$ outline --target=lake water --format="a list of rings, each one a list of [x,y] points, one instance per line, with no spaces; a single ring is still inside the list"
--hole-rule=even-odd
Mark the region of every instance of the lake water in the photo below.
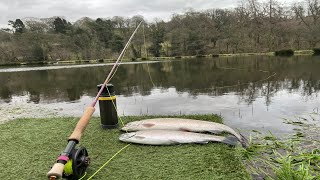
[[[294,120],[306,119],[316,123],[320,122],[319,112],[320,104],[319,92],[320,86],[320,57],[302,56],[298,57],[284,58],[257,56],[250,57],[218,58],[207,58],[140,63],[125,63],[121,64],[111,82],[115,87],[117,97],[118,111],[120,115],[139,115],[143,114],[156,115],[203,114],[220,114],[227,125],[244,130],[250,130],[271,131],[275,133],[287,133],[292,131],[294,127],[283,123],[285,117]],[[85,108],[91,104],[97,92],[97,85],[103,82],[111,68],[111,64],[99,64],[95,65],[83,65],[36,67],[0,68],[0,122],[21,117],[81,116]],[[97,106],[95,116],[99,116],[99,107]]]

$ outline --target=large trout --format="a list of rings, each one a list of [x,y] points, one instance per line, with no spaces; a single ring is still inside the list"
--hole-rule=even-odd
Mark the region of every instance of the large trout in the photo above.
[[[222,136],[216,136],[214,135],[197,133],[181,131],[163,130],[145,130],[143,131],[131,132],[122,134],[120,135],[119,140],[124,142],[128,142],[141,144],[154,145],[169,145],[180,144],[195,143],[204,144],[210,142],[219,142],[235,146],[238,142],[237,139],[233,136],[226,137]]]
[[[248,147],[249,145],[247,140],[242,135],[231,128],[223,124],[207,121],[195,120],[191,119],[171,118],[156,118],[154,119],[149,119],[138,121],[131,122],[125,125],[122,129],[123,131],[132,132],[130,131],[151,130],[169,130],[195,132],[208,132],[216,134],[221,134],[219,133],[225,132],[229,133],[233,135],[239,140],[243,147]]]

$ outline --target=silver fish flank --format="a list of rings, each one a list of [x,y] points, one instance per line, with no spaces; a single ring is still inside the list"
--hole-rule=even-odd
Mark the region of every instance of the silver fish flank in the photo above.
[[[233,136],[223,137],[225,136],[216,136],[214,135],[197,133],[181,131],[161,130],[146,130],[142,131],[132,132],[121,134],[119,138],[120,141],[134,143],[150,145],[164,145],[187,144],[194,143],[201,144],[205,144],[209,142],[218,142],[234,146],[238,143],[237,139]]]
[[[157,118],[153,119],[146,119],[144,120],[131,122],[125,125],[122,129],[124,131],[128,132],[146,130],[171,130],[178,131],[197,132],[201,133],[202,132],[208,132],[216,134],[220,134],[224,132],[229,133],[236,137],[242,145],[245,148],[249,146],[249,144],[245,137],[243,136],[239,133],[234,130],[230,127],[223,124],[207,121],[195,120],[191,119],[171,118]]]

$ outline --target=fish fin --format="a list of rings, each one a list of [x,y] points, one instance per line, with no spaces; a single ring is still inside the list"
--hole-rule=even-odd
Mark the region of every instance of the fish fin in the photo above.
[[[241,134],[239,133],[241,137],[241,141],[240,141],[243,148],[247,148],[251,145],[249,145],[249,141]]]
[[[155,126],[155,124],[151,123],[144,123],[146,124],[142,124],[142,126],[149,128]]]
[[[220,142],[234,146],[236,146],[238,143],[238,139],[234,136],[231,135],[226,137]]]
[[[198,144],[208,144],[209,141],[205,140],[207,141],[200,141],[194,143]]]
[[[222,132],[223,131],[211,130],[210,131],[206,131],[211,133],[214,134],[221,134]]]
[[[169,140],[171,142],[168,144],[182,144],[178,142],[179,141]]]
[[[193,132],[189,129],[185,128],[179,128],[180,131],[191,132]]]
[[[145,139],[145,137],[143,136],[135,136],[135,138],[140,139]]]

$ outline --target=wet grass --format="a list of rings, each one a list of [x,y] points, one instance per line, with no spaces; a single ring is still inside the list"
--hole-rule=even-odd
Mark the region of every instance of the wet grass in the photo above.
[[[172,146],[159,146],[131,145],[114,158],[111,162],[96,175],[93,179],[240,179],[249,179],[249,175],[245,169],[241,159],[241,154],[238,148],[230,147],[224,144],[214,143],[210,143],[205,145],[196,145],[196,144]],[[67,139],[79,118],[48,118],[46,119],[19,119],[0,125],[0,144],[1,162],[0,167],[1,171],[0,175],[0,179],[45,179],[46,173],[54,163],[60,152],[65,148]],[[118,138],[121,132],[118,130],[102,130],[100,127],[100,120],[94,117],[87,128],[80,145],[86,147],[91,158],[91,164],[88,169],[85,179],[91,175],[110,158],[126,144],[118,141]],[[219,117],[214,115],[195,115],[193,116],[182,116],[182,117],[220,122],[223,120]],[[141,116],[137,117],[122,117],[125,123],[131,121],[147,118],[151,116]]]
[[[241,150],[245,159],[246,166],[248,170],[252,175],[254,179],[284,180],[313,180],[320,179],[320,141],[318,131],[319,133],[320,128],[312,124],[308,124],[302,121],[285,119],[285,123],[294,125],[301,128],[296,128],[297,133],[281,138],[276,137],[271,133],[266,136],[256,131],[254,133],[251,139],[251,144],[250,148],[246,150],[242,149]]]

